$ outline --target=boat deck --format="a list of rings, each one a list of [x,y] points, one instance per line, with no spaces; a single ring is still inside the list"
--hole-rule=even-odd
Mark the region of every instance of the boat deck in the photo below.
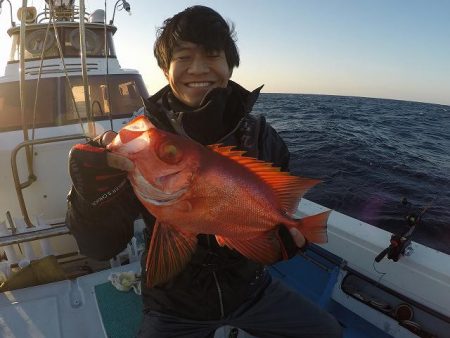
[[[0,337],[44,337],[48,338],[89,337],[129,338],[134,336],[138,329],[141,318],[142,303],[139,296],[132,292],[121,292],[115,289],[107,279],[112,272],[127,271],[138,271],[140,265],[136,262],[130,264],[69,280],[18,290],[6,292],[0,295]],[[352,301],[357,301],[341,290],[342,273],[341,262],[336,256],[323,256],[320,247],[313,246],[312,250],[307,250],[305,254],[286,262],[282,262],[270,268],[271,274],[330,312],[337,318],[344,328],[344,337],[360,338],[416,337],[413,333],[398,325],[392,320],[392,327],[383,330],[370,323],[357,314],[348,310],[342,303],[342,298]],[[226,327],[217,330],[215,338],[252,338],[243,331],[230,335],[232,328]],[[387,316],[378,310],[373,316]]]
[[[339,265],[343,262],[337,257],[328,255],[329,259],[317,253],[317,250],[324,254],[317,246],[314,250],[307,250],[304,255],[296,257],[286,262],[281,262],[270,268],[272,276],[280,279],[307,298],[316,303],[334,315],[344,328],[344,338],[388,338],[392,337],[340,304],[333,298],[333,294],[336,290],[341,270]]]

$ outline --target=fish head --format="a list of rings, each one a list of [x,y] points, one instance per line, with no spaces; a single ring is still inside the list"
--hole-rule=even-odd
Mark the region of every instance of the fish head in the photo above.
[[[125,125],[119,132],[117,135],[107,147],[107,149],[115,153],[117,153],[128,158],[132,157],[133,154],[137,153],[143,149],[148,146],[148,141],[143,137],[142,137],[144,133],[152,129],[156,128],[145,116],[141,115]]]
[[[138,117],[121,129],[116,137],[108,147],[109,150],[126,157],[135,164],[135,168],[129,176],[136,193],[152,204],[166,204],[173,203],[187,191],[191,184],[199,165],[198,146],[195,142],[184,137],[158,129],[144,117]]]

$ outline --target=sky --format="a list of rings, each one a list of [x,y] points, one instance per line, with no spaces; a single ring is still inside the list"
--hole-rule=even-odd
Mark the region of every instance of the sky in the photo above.
[[[223,0],[199,1],[177,0],[129,0],[132,16],[124,11],[116,11],[115,24],[118,28],[115,37],[116,54],[122,67],[137,69],[142,75],[151,95],[167,83],[153,56],[153,46],[156,30],[166,18],[170,17],[189,6],[200,4],[212,7],[235,25],[241,60],[240,66],[234,71],[232,79],[248,89],[253,89],[264,84],[263,93],[296,93],[342,95],[384,98],[435,103],[450,105],[450,0],[238,0]],[[10,43],[6,30],[9,26],[9,7],[5,0],[0,18],[0,74],[3,74]],[[87,11],[105,7],[105,0],[85,0]],[[111,18],[115,1],[107,0],[107,19]],[[23,0],[11,0],[14,14]],[[41,2],[28,0],[28,4],[42,9]]]

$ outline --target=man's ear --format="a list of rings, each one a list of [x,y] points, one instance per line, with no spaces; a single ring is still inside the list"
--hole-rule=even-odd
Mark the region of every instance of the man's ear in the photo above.
[[[163,73],[166,79],[168,80],[169,78],[168,70],[163,70]]]

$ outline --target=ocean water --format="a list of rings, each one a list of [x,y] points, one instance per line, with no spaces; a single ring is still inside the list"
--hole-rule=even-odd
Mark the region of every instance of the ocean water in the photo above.
[[[324,181],[309,191],[304,197],[320,204],[391,232],[398,233],[409,229],[404,216],[413,213],[422,214],[421,221],[413,233],[413,240],[441,251],[450,254],[450,106],[393,100],[339,96],[290,94],[261,94],[254,111],[262,113],[283,138],[291,151],[291,173],[320,179]],[[403,198],[407,198],[408,204],[401,204]]]

